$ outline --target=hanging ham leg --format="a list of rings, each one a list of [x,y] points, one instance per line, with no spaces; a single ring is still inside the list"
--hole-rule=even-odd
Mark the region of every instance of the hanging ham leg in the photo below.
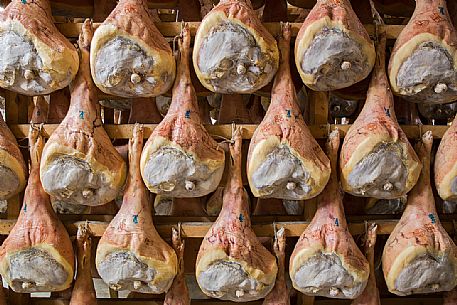
[[[423,136],[421,142],[417,144],[416,150],[423,164],[423,169],[418,182],[408,196],[407,206],[400,220],[387,240],[382,257],[382,264],[387,286],[390,292],[402,296],[413,294],[446,291],[453,289],[457,283],[457,247],[442,226],[437,214],[430,179],[430,157],[433,140],[431,132],[427,132]]]
[[[211,91],[221,93],[253,93],[268,84],[272,79],[278,67],[279,57],[276,41],[264,27],[254,11],[250,0],[221,0],[218,5],[205,16],[196,34],[193,55],[193,60],[195,71],[202,84]]]
[[[96,266],[99,274],[112,290],[127,290],[145,293],[153,293],[158,294],[168,291],[177,272],[177,258],[175,252],[158,234],[153,224],[152,213],[147,190],[144,185],[140,173],[140,157],[143,144],[143,131],[139,125],[135,125],[133,136],[129,143],[129,174],[121,208],[104,233],[98,245],[96,259]]]
[[[331,170],[329,160],[312,135],[304,121],[296,101],[296,95],[290,72],[289,58],[290,52],[290,25],[286,23],[283,27],[283,32],[279,42],[281,57],[280,67],[274,82],[272,94],[272,100],[266,115],[252,137],[249,149],[247,165],[247,173],[252,193],[257,197],[269,197],[293,200],[301,200],[313,198],[323,190],[329,179]]]
[[[69,108],[70,102],[69,92],[67,88],[65,89],[59,90],[55,92],[50,95],[50,99],[47,120],[47,124],[60,124],[65,117],[67,113]]]
[[[13,0],[0,14],[0,71],[0,87],[26,95],[32,96],[37,95],[45,95],[68,86],[77,73],[79,60],[77,51],[74,47],[55,27],[49,0]]]
[[[151,192],[172,197],[199,197],[204,196],[216,189],[222,177],[225,159],[223,151],[205,129],[201,121],[196,95],[190,79],[189,61],[190,47],[190,28],[185,24],[179,41],[180,53],[177,76],[173,90],[173,100],[167,114],[151,135],[144,148],[141,159],[141,171],[145,184]]]
[[[171,287],[165,296],[164,305],[190,305],[191,301],[185,279],[184,268],[184,255],[185,243],[181,239],[177,230],[174,227],[172,230],[172,241],[173,247],[177,255],[178,259],[178,272],[175,278]]]
[[[289,292],[286,284],[285,271],[285,257],[286,237],[284,228],[281,228],[276,234],[274,243],[273,248],[275,254],[278,262],[278,272],[275,285],[273,289],[266,297],[262,304],[265,305],[289,305],[290,303]]]
[[[306,295],[336,298],[354,299],[362,293],[367,283],[369,275],[369,264],[355,243],[348,229],[342,201],[343,197],[337,176],[337,161],[340,133],[336,130],[329,135],[327,147],[332,166],[332,174],[329,182],[322,194],[317,198],[318,202],[317,211],[312,221],[302,234],[299,239],[291,256],[290,261],[289,273],[294,287]]]
[[[375,50],[368,34],[353,10],[349,0],[318,0],[316,4],[305,20],[296,39],[295,50],[295,59],[298,70],[304,83],[313,90],[320,91],[330,91],[348,87],[366,78],[373,68],[375,60]]]
[[[389,63],[389,77],[393,92],[406,98],[412,102],[421,103],[446,103],[457,100],[457,33],[451,21],[445,0],[416,0],[416,8],[412,17],[397,39]]]
[[[196,268],[196,276],[199,286],[206,295],[216,298],[238,302],[247,302],[263,298],[270,292],[274,285],[277,272],[277,266],[275,258],[260,243],[251,227],[247,195],[243,187],[241,171],[241,147],[242,143],[241,128],[236,127],[232,134],[232,144],[230,145],[231,161],[230,174],[224,192],[222,209],[218,217],[204,238],[197,257]]]
[[[379,291],[376,284],[375,267],[375,250],[377,226],[376,224],[373,224],[368,227],[365,243],[365,254],[369,262],[370,268],[370,273],[367,285],[363,293],[350,304],[352,305],[381,305]]]
[[[452,201],[457,201],[457,150],[456,152],[457,144],[457,115],[451,126],[445,133],[441,141],[437,152],[435,156],[434,173],[435,185],[439,195],[443,200]]]
[[[32,114],[31,122],[35,124],[43,124],[47,122],[48,111],[49,109],[49,105],[44,96],[34,96],[33,99],[34,108]]]
[[[378,27],[377,59],[364,107],[345,137],[340,156],[340,165],[342,172],[341,178],[344,191],[356,196],[371,197],[382,199],[392,199],[401,197],[411,190],[417,181],[421,170],[421,164],[407,138],[397,121],[394,109],[394,101],[385,72],[385,59],[386,37],[385,27]],[[378,23],[383,22],[379,16]]]
[[[78,227],[76,243],[77,247],[77,275],[69,305],[97,305],[96,294],[91,273],[91,248],[92,244],[91,233],[87,225],[82,225]]]
[[[22,207],[17,221],[10,233],[0,248],[0,273],[13,291],[23,293],[38,292],[61,291],[69,288],[73,279],[74,269],[74,257],[72,243],[65,228],[56,215],[51,205],[49,197],[42,188],[39,175],[40,163],[44,142],[37,129],[31,128],[29,136],[31,166],[28,184],[26,188]]]
[[[91,55],[90,59],[92,76],[97,87],[105,93],[126,97],[150,97],[163,94],[169,90],[173,83],[175,75],[175,63],[170,46],[155,26],[148,10],[147,0],[120,0],[117,6],[95,33],[92,42]]]
[[[126,172],[126,164],[113,146],[102,125],[96,89],[92,82],[89,70],[89,51],[92,34],[92,25],[87,19],[83,26],[79,41],[81,53],[81,66],[77,76],[71,87],[71,105],[65,118],[47,142],[44,150],[40,173],[44,189],[52,196],[61,201],[71,204],[76,204],[92,206],[105,204],[115,199],[125,180]]]

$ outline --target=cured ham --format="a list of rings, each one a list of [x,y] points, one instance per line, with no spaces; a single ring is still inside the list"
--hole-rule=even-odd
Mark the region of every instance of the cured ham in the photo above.
[[[330,158],[332,166],[332,174],[329,182],[322,194],[317,198],[318,204],[317,211],[312,221],[302,234],[299,239],[290,258],[289,272],[294,288],[303,293],[310,296],[323,296],[332,298],[353,299],[359,296],[366,287],[369,275],[369,264],[355,243],[348,229],[342,201],[343,197],[337,176],[337,159],[340,140],[339,130],[335,130],[329,136],[327,147],[327,152]]]
[[[376,237],[377,228],[377,224],[371,224],[368,228],[364,247],[365,249],[365,254],[369,262],[370,268],[370,273],[367,285],[363,293],[352,302],[351,305],[381,305],[379,293],[376,282],[375,269],[375,247],[377,236]]]
[[[253,93],[268,84],[273,78],[278,68],[279,60],[279,53],[275,39],[264,27],[254,11],[250,0],[222,0],[204,18],[196,34],[193,55],[193,60],[195,71],[201,83],[210,91],[227,94],[234,93]]]
[[[457,247],[442,226],[437,213],[430,178],[430,162],[433,139],[431,132],[427,132],[422,136],[422,140],[416,146],[417,152],[423,164],[423,168],[418,183],[408,195],[407,206],[400,220],[390,235],[384,248],[382,259],[383,271],[387,286],[390,292],[401,296],[452,290],[457,285]]]
[[[55,27],[49,0],[12,0],[0,14],[0,87],[29,96],[45,95],[68,86],[78,71],[79,59],[76,49]]]
[[[25,193],[22,207],[16,223],[0,249],[0,272],[3,278],[13,291],[23,293],[59,291],[69,288],[72,282],[74,273],[74,257],[72,244],[69,236],[65,228],[56,215],[51,205],[49,196],[42,187],[39,176],[40,162],[44,144],[44,140],[39,134],[39,130],[32,127],[29,133],[29,140],[31,165],[29,178]]]
[[[185,243],[181,238],[179,232],[174,227],[172,230],[172,244],[178,258],[178,272],[175,278],[171,287],[165,296],[164,305],[191,305],[191,300],[189,294],[188,288],[186,284],[184,270],[184,255]]]
[[[389,63],[389,77],[393,92],[406,98],[412,102],[421,103],[446,103],[457,100],[457,33],[451,21],[445,0],[416,0],[416,6],[413,16],[397,38]]]
[[[254,133],[250,143],[247,164],[247,172],[250,188],[255,197],[269,197],[293,200],[301,200],[313,198],[323,190],[329,179],[331,170],[330,163],[327,157],[311,134],[303,119],[300,109],[296,103],[297,99],[290,72],[289,58],[290,52],[290,24],[283,25],[283,31],[279,43],[281,54],[281,63],[273,87],[271,103],[263,120]]]
[[[81,53],[81,66],[77,76],[71,86],[71,98],[70,107],[66,116],[47,142],[44,150],[40,173],[43,186],[46,192],[58,200],[66,203],[92,206],[105,204],[115,199],[124,183],[126,175],[126,164],[113,146],[102,125],[96,89],[92,81],[89,70],[89,49],[93,32],[91,24],[87,19],[83,26],[79,41]]]
[[[141,171],[143,179],[147,187],[151,192],[172,197],[203,197],[216,189],[222,177],[225,160],[224,152],[204,128],[200,115],[196,94],[191,82],[189,66],[190,42],[190,28],[185,24],[179,40],[180,55],[177,76],[173,90],[172,103],[167,114],[151,135],[144,148],[141,158]]]
[[[457,115],[452,124],[445,133],[441,141],[435,156],[434,173],[435,185],[439,195],[443,200],[450,201],[457,201],[457,153],[456,149],[457,141]]]
[[[89,227],[86,225],[80,225],[78,228],[76,243],[77,261],[77,275],[69,305],[97,305],[96,294],[91,273],[91,259],[92,253],[91,249],[92,245],[91,233]]]
[[[316,91],[331,91],[348,87],[362,80],[368,76],[374,65],[376,56],[374,46],[367,32],[353,10],[349,0],[319,0],[306,18],[298,34],[295,45],[295,59],[297,68],[305,85]]]
[[[274,256],[260,243],[251,227],[247,195],[243,187],[241,167],[242,159],[241,148],[242,140],[240,127],[235,127],[232,133],[232,141],[230,145],[231,163],[228,181],[225,187],[223,198],[223,207],[217,219],[209,230],[204,238],[199,250],[196,263],[196,279],[203,293],[211,297],[238,302],[247,302],[263,298],[273,289],[278,269]]]
[[[343,190],[356,196],[371,197],[382,199],[392,199],[401,197],[411,190],[417,181],[421,170],[421,164],[406,136],[397,121],[394,108],[394,99],[390,89],[385,70],[386,31],[384,27],[378,27],[377,55],[376,62],[364,107],[345,137],[340,156],[341,177]],[[378,23],[383,20],[379,17]]]
[[[117,6],[103,23],[95,32],[92,42],[90,58],[92,76],[97,87],[105,93],[128,98],[139,97],[149,97],[161,95],[168,91],[172,85],[175,77],[175,63],[171,48],[165,39],[157,29],[148,11],[147,0],[120,0]]]
[[[273,289],[265,298],[262,304],[265,305],[290,305],[289,291],[286,284],[285,271],[285,257],[286,237],[284,228],[282,228],[276,232],[275,240],[273,246],[273,250],[277,259],[278,265],[278,272],[275,285]]]
[[[160,237],[153,224],[151,207],[147,190],[144,185],[140,173],[140,157],[143,144],[143,134],[142,127],[136,124],[133,131],[133,137],[129,143],[129,174],[121,208],[104,233],[97,248],[96,261],[96,266],[99,274],[112,290],[127,290],[145,293],[159,294],[168,291],[177,272],[177,256],[171,247]]]
[[[8,199],[22,191],[24,188],[26,183],[27,171],[25,163],[17,142],[14,136],[3,119],[3,115],[0,115],[0,193],[0,200],[4,200]]]

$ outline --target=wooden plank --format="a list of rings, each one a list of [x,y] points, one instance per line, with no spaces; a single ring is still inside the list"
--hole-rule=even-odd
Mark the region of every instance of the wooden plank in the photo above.
[[[203,238],[212,225],[212,222],[181,222],[182,234],[183,238]],[[309,224],[309,222],[302,221],[295,221],[293,222],[276,222],[276,227],[284,227],[288,237],[299,237]],[[376,220],[371,222],[375,222],[378,226],[378,234],[383,235],[387,235],[391,233],[399,220]],[[258,237],[274,237],[274,231],[272,222],[265,224],[253,224],[252,226],[255,232]],[[103,234],[109,223],[107,222],[88,221],[88,225],[95,236],[99,237]],[[0,219],[0,235],[8,235],[17,220],[14,219]],[[350,222],[348,227],[352,235],[359,235],[365,233],[365,222]],[[167,238],[171,238],[171,227],[177,227],[177,224],[169,224],[156,225],[157,230],[162,237]],[[75,235],[79,225],[87,221],[78,221],[76,222],[64,222],[65,225],[70,235]],[[454,233],[453,223],[445,220],[442,224],[446,231],[452,234]]]
[[[180,34],[182,25],[181,22],[164,22],[155,24],[164,37],[174,37]],[[82,23],[59,23],[55,25],[66,37],[73,38],[77,38],[81,30]],[[387,37],[389,39],[396,39],[401,31],[402,31],[405,25],[386,25]],[[279,23],[263,23],[267,29],[272,35],[276,37],[280,32],[280,27],[281,27]],[[292,37],[296,37],[303,23],[291,23]],[[190,31],[192,36],[196,36],[195,35],[200,24],[200,22],[189,22]],[[366,25],[365,27],[370,35],[374,34],[374,25]],[[94,23],[94,27],[97,28],[101,23]]]
[[[449,127],[442,125],[424,125],[420,127],[417,125],[402,125],[401,127],[409,138],[414,139],[418,139],[421,133],[423,134],[427,131],[432,131],[435,138],[440,139]],[[110,137],[118,139],[129,139],[133,133],[134,124],[124,124],[116,125],[106,124],[104,127]],[[351,125],[330,125],[313,125],[309,126],[311,132],[316,139],[323,139],[327,138],[328,128],[334,129],[337,128],[341,131],[341,136],[344,137]],[[209,132],[211,134],[216,137],[230,138],[232,125],[228,124],[223,125],[207,125],[206,128]],[[29,124],[11,124],[10,129],[17,138],[26,138],[28,133],[29,128]],[[250,139],[258,125],[251,125],[243,124],[243,139]],[[43,126],[43,135],[48,138],[58,126],[58,124],[47,124]],[[147,139],[158,124],[144,124],[144,137]]]

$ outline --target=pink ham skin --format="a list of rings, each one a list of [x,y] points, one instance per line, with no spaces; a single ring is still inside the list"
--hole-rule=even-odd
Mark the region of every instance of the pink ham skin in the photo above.
[[[451,286],[451,290],[457,282],[456,276],[457,264],[457,247],[442,226],[437,213],[430,178],[430,157],[433,141],[433,137],[430,131],[423,135],[422,140],[416,146],[416,150],[423,164],[423,168],[419,180],[408,196],[407,206],[399,222],[390,235],[385,245],[382,258],[382,262],[384,274],[390,292],[400,295],[407,295],[413,293],[427,293],[435,291],[443,291],[444,287],[440,286],[438,289],[419,287],[412,292],[397,291],[397,278],[390,278],[389,274],[392,272],[393,265],[405,250],[410,247],[426,247],[428,255],[441,259],[446,257],[450,265],[446,272],[454,276],[453,280],[439,283],[441,285]],[[415,278],[410,278],[411,285],[414,285]]]
[[[91,273],[91,252],[92,241],[91,234],[89,227],[84,225],[79,225],[76,242],[77,262],[77,275],[69,305],[97,305],[96,294]]]
[[[32,115],[31,122],[35,123],[36,124],[43,124],[47,122],[48,110],[48,104],[45,99],[44,96],[35,96],[34,98],[33,96],[34,107]]]
[[[385,136],[395,143],[401,143],[406,145],[406,150],[403,154],[411,158],[413,162],[419,162],[417,156],[403,131],[397,121],[394,108],[394,99],[387,78],[385,68],[385,59],[386,35],[385,31],[380,31],[379,36],[379,42],[377,46],[377,52],[376,61],[369,88],[366,101],[362,110],[344,138],[344,142],[340,154],[340,168],[343,170],[352,156],[356,151],[359,145],[365,141],[368,137],[377,136]],[[395,194],[394,199],[405,195],[409,189],[400,194]],[[417,174],[411,186],[414,185],[418,178]],[[358,193],[354,193],[354,195],[363,195]],[[408,168],[408,174],[411,169]]]
[[[435,184],[439,194],[444,200],[453,200],[457,198],[457,194],[455,194],[452,190],[453,181],[455,177],[450,181],[451,187],[447,187],[442,184],[444,179],[450,174],[450,170],[454,168],[454,167],[457,162],[457,153],[455,153],[455,149],[457,146],[457,116],[449,128],[445,133],[441,141],[438,149],[435,156],[434,170],[434,174]]]
[[[338,152],[340,141],[340,134],[337,129],[330,134],[327,144],[327,153],[330,159],[332,167],[332,173],[329,181],[323,192],[317,197],[318,207],[315,216],[309,225],[302,234],[299,239],[290,258],[290,269],[291,277],[294,282],[293,274],[294,261],[297,255],[302,249],[313,248],[321,249],[322,253],[335,254],[345,260],[345,264],[358,273],[359,278],[366,281],[368,279],[369,267],[368,261],[358,248],[353,238],[348,229],[343,204],[343,194],[338,180],[337,167]],[[345,297],[340,291],[338,298]],[[297,289],[295,282],[293,286]]]
[[[230,144],[231,163],[228,181],[225,187],[223,198],[223,207],[217,219],[207,233],[204,238],[199,250],[196,263],[198,270],[200,261],[209,252],[217,250],[223,250],[232,261],[245,262],[251,267],[262,271],[266,274],[276,274],[277,270],[277,265],[275,259],[269,251],[260,243],[251,227],[251,222],[247,195],[244,189],[242,179],[242,156],[241,152],[242,140],[242,129],[237,126],[232,134],[232,144]]]
[[[375,265],[375,250],[377,226],[376,224],[371,224],[368,228],[366,236],[365,247],[364,245],[365,254],[369,262],[370,266],[370,274],[367,285],[363,293],[350,304],[353,305],[381,305],[379,291],[376,284]]]
[[[40,161],[44,143],[44,139],[39,135],[39,131],[35,128],[31,128],[29,135],[30,155],[31,165],[28,183],[25,192],[22,207],[17,222],[0,248],[0,261],[2,265],[8,260],[8,256],[20,251],[26,251],[43,244],[52,247],[58,254],[68,265],[69,269],[64,269],[69,273],[67,283],[54,291],[64,290],[69,287],[73,278],[74,266],[75,261],[72,244],[69,236],[64,226],[55,213],[51,205],[49,196],[44,190],[41,184],[40,177]],[[47,287],[50,292],[52,287]]]
[[[277,233],[273,246],[273,250],[277,259],[278,263],[278,272],[275,285],[272,291],[267,295],[262,304],[263,305],[290,305],[289,291],[286,284],[285,271],[285,259],[286,255],[285,251],[286,243],[286,236],[284,228],[281,228]]]
[[[177,255],[178,261],[178,272],[175,278],[171,287],[165,296],[164,305],[191,305],[191,300],[189,294],[188,288],[185,279],[184,258],[185,242],[181,239],[177,230],[174,227],[172,230],[172,244],[175,251]]]
[[[407,25],[402,31],[398,37],[392,50],[389,65],[389,75],[391,75],[393,67],[393,60],[397,55],[398,50],[416,36],[425,33],[432,34],[445,43],[455,52],[457,45],[457,32],[453,26],[449,12],[447,9],[446,0],[416,0],[416,6],[413,15]],[[409,98],[411,102],[426,103],[448,103],[457,99],[457,93],[453,90],[453,94],[449,96],[445,96],[440,98],[433,92],[434,97],[432,100],[431,96],[421,96],[420,93],[409,96],[404,93],[399,93]],[[391,82],[398,83],[397,76],[391,76]],[[456,55],[452,54],[450,56],[454,57]],[[451,84],[454,88],[456,84]],[[453,60],[450,61],[454,64]],[[443,95],[446,93],[440,93]],[[393,91],[398,91],[398,89]]]
[[[297,98],[290,71],[290,43],[291,33],[289,24],[285,24],[283,30],[283,34],[278,43],[281,55],[279,69],[276,75],[273,86],[271,102],[266,114],[264,118],[255,131],[250,143],[247,161],[247,169],[255,156],[253,153],[257,144],[271,137],[278,137],[282,143],[286,143],[299,154],[302,158],[313,160],[320,172],[330,172],[330,164],[329,160],[311,133],[304,121],[300,110],[296,102]],[[319,185],[319,181],[314,187],[319,190],[316,195],[323,189],[329,178],[323,180],[323,185]],[[248,172],[248,175],[254,174]]]

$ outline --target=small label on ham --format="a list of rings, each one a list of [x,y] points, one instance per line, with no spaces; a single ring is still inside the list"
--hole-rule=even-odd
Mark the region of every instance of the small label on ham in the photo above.
[[[133,222],[136,224],[138,224],[138,215],[133,215]]]
[[[428,216],[431,220],[432,224],[435,224],[436,223],[436,219],[434,214],[432,213],[431,212]]]
[[[80,119],[84,119],[84,111],[80,111],[79,113],[79,117]]]
[[[27,210],[27,205],[28,204],[24,203],[24,206],[23,209],[25,213]]]
[[[384,107],[385,114],[389,117],[391,117],[390,110],[390,108],[386,108]]]
[[[287,112],[287,118],[291,118],[291,110],[288,109]]]
[[[439,10],[441,15],[445,15],[445,8],[443,7],[439,7]]]
[[[239,217],[239,221],[242,222],[244,221],[244,218],[242,214],[240,214]]]
[[[191,111],[189,110],[187,110],[185,114],[185,118],[187,119],[191,119],[190,118]]]
[[[335,220],[335,224],[338,228],[339,226],[339,221],[337,217]]]

